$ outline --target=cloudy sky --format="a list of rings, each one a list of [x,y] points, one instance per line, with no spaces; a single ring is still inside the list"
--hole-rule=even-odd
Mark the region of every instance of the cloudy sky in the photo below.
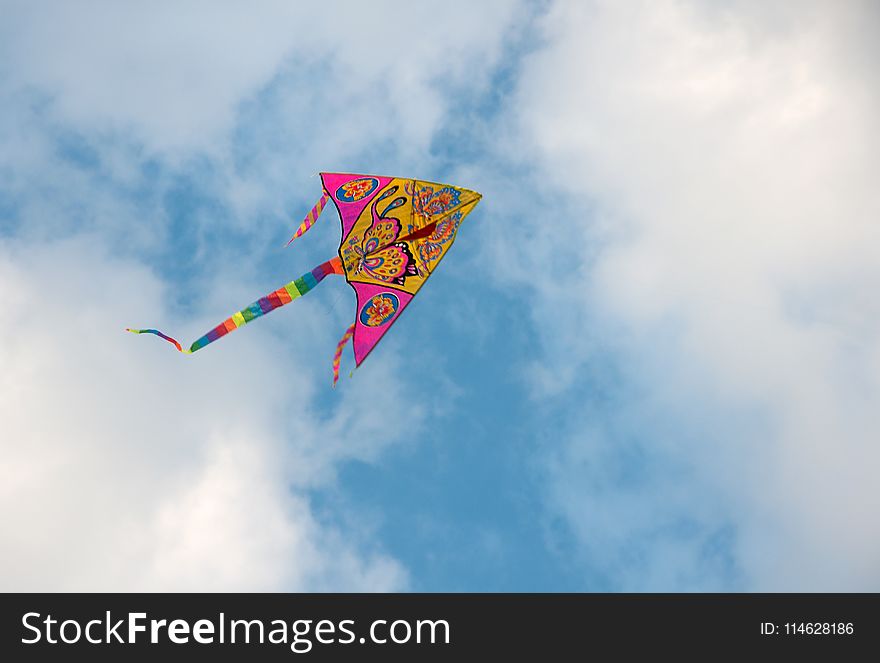
[[[2,2],[0,12],[0,411],[0,588],[10,590],[682,591],[880,590],[880,186],[880,12],[870,0],[837,2],[268,2]],[[124,326],[160,327],[188,343],[241,307],[334,255],[339,233],[333,210],[290,250],[281,248],[321,191],[315,172],[336,170],[419,177],[473,188],[485,195],[440,269],[402,320],[350,380],[347,353],[339,389],[330,390],[330,362],[337,339],[353,318],[354,294],[341,279],[329,279],[306,297],[189,358],[162,342],[123,333]]]

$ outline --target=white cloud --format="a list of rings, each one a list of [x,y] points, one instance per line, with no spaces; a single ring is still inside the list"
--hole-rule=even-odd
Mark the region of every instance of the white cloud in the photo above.
[[[318,170],[431,173],[431,140],[457,98],[480,93],[502,54],[505,35],[519,15],[519,3],[445,4],[442,12],[432,5],[394,2],[263,3],[256,9],[233,3],[117,3],[92,1],[75,6],[7,2],[0,31],[0,192],[15,202],[20,222],[15,231],[40,240],[85,229],[120,238],[136,251],[152,251],[176,241],[169,233],[168,194],[193,186],[213,203],[209,212],[194,211],[185,221],[199,226],[199,241],[231,229],[237,232],[240,252],[253,254],[275,244],[317,196],[317,182],[309,177]],[[66,139],[95,162],[84,167],[60,149]]]
[[[688,492],[656,474],[633,487],[589,486],[602,475],[594,459],[619,440],[575,431],[551,473],[557,482],[553,500],[599,564],[615,565],[614,557],[631,544],[659,552],[656,559],[621,572],[629,588],[712,586],[713,581],[689,576],[685,555],[661,555],[664,546],[680,545],[680,533],[661,530],[687,512],[700,532],[688,545],[694,558],[720,528],[733,531],[733,562],[747,588],[856,590],[880,587],[880,495],[872,470],[880,464],[880,306],[872,295],[880,285],[880,197],[875,180],[880,164],[876,62],[877,11],[870,3],[776,5],[772,10],[751,2],[720,6],[685,3],[557,3],[543,20],[541,38],[547,44],[527,59],[513,112],[539,159],[539,180],[554,183],[568,213],[547,230],[547,219],[535,218],[534,239],[499,267],[519,279],[509,265],[537,274],[580,253],[590,260],[551,279],[529,279],[543,299],[537,311],[543,321],[557,310],[593,325],[572,336],[563,325],[541,325],[548,364],[565,387],[579,372],[562,370],[568,363],[594,365],[602,352],[618,351],[633,393],[619,417],[668,427],[641,433],[647,453],[684,467]]]
[[[337,127],[359,143],[377,131],[383,137],[394,133],[425,148],[455,89],[463,80],[483,78],[500,54],[501,37],[520,6],[516,2],[448,3],[441,9],[426,3],[374,2],[330,2],[319,5],[276,1],[246,9],[234,2],[185,2],[117,3],[95,0],[87,3],[42,5],[8,2],[2,33],[7,66],[0,70],[10,84],[32,88],[48,96],[60,121],[96,135],[128,136],[165,156],[199,150],[222,154],[235,127],[239,106],[286,72],[310,71],[315,75],[300,79],[291,96],[318,100],[317,89],[334,99],[335,112],[350,116]],[[280,118],[274,132],[296,131],[295,118]],[[350,121],[358,106],[368,109],[369,123]],[[327,109],[317,105],[301,111],[324,115]],[[330,143],[346,137],[328,131]]]
[[[378,365],[360,380],[348,382],[338,413],[321,418],[310,405],[317,380],[330,374],[325,361],[312,366],[290,348],[280,311],[273,324],[255,324],[245,344],[224,338],[224,352],[201,351],[198,360],[181,357],[163,342],[123,333],[126,322],[142,318],[145,311],[162,311],[166,293],[156,278],[134,262],[110,258],[99,239],[65,241],[38,248],[17,242],[0,246],[0,301],[9,322],[0,332],[0,419],[4,424],[0,443],[0,540],[5,556],[0,581],[5,590],[129,590],[310,589],[385,590],[406,587],[406,572],[384,553],[372,552],[371,533],[347,526],[345,530],[319,522],[311,512],[307,490],[332,484],[337,463],[352,458],[367,460],[401,439],[371,415],[376,410],[370,395],[377,384],[394,396],[393,362]],[[359,444],[346,445],[345,419],[357,419]],[[400,423],[407,428],[419,425],[420,411],[414,410]]]

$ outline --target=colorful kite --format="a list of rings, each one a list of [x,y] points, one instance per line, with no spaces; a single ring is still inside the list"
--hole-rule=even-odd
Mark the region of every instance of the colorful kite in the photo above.
[[[192,353],[247,323],[292,301],[309,291],[330,274],[343,275],[354,290],[357,298],[356,318],[337,345],[333,363],[333,385],[337,382],[342,351],[348,340],[352,338],[356,367],[360,365],[397,319],[448,251],[465,216],[472,211],[481,198],[479,193],[459,187],[411,179],[337,173],[321,173],[323,195],[309,213],[288,244],[304,234],[315,224],[328,200],[334,201],[341,220],[342,236],[337,256],[236,313],[194,342],[189,349],[183,349],[178,341],[154,329],[127,329],[131,332],[155,334],[175,345],[183,353]]]

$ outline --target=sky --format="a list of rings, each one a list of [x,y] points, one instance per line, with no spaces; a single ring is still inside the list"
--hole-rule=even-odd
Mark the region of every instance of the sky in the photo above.
[[[0,400],[0,589],[15,591],[880,591],[880,225],[880,12],[873,2],[719,2],[259,2],[1,2],[0,32]],[[188,343],[240,308],[336,254],[339,226],[332,209],[292,248],[281,248],[320,194],[319,171],[376,173],[454,183],[484,194],[440,268],[361,369],[345,354],[338,389],[331,389],[331,355],[354,314],[354,294],[342,279],[327,279],[307,296],[188,358],[155,339],[124,334],[124,327],[157,327]]]

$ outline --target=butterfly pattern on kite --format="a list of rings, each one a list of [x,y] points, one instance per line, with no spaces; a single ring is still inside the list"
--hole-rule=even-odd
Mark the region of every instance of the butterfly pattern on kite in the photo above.
[[[404,285],[408,276],[418,275],[417,265],[407,243],[396,241],[400,238],[401,224],[397,218],[385,216],[392,210],[400,207],[406,202],[404,197],[395,198],[379,214],[378,205],[397,191],[397,187],[391,187],[376,199],[370,207],[372,223],[361,238],[355,237],[350,238],[348,245],[342,252],[343,261],[347,266],[351,265],[354,274],[363,274],[379,281],[400,285]]]

